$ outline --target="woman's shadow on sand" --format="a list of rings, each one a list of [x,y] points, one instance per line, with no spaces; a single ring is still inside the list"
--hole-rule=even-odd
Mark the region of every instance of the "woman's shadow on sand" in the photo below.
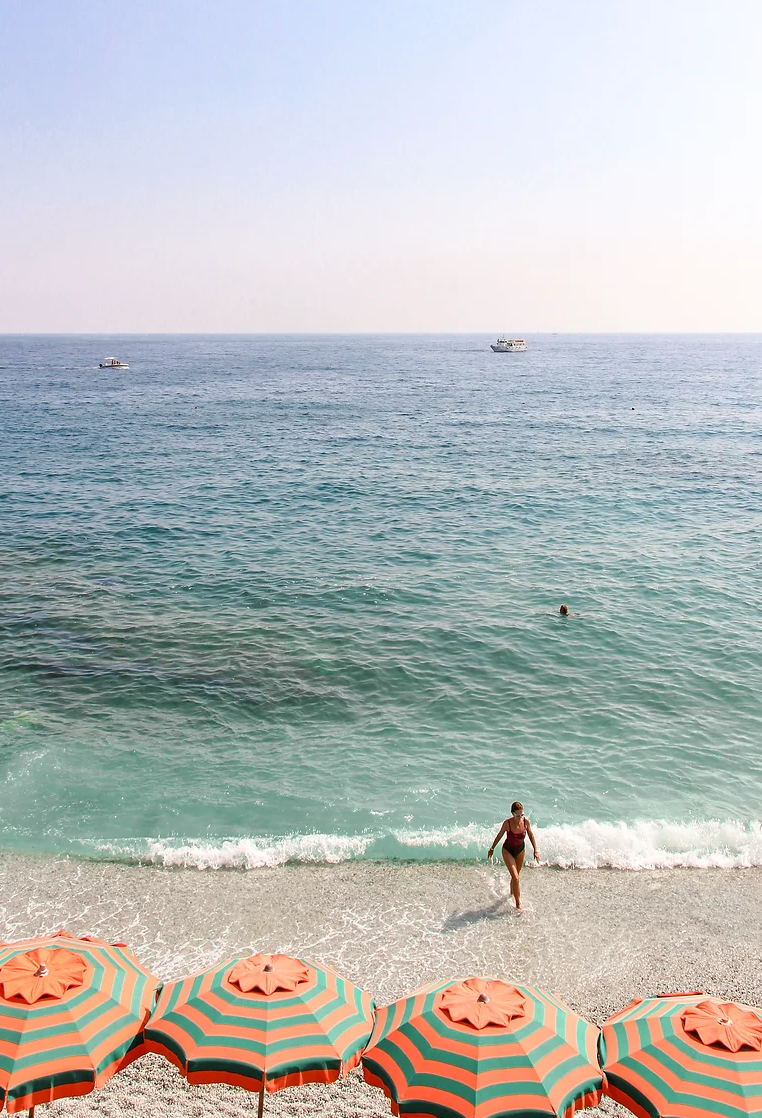
[[[481,921],[502,919],[507,913],[516,911],[506,907],[511,898],[507,895],[498,899],[492,904],[482,908],[461,911],[450,914],[443,922],[440,931],[444,933],[458,930]]]

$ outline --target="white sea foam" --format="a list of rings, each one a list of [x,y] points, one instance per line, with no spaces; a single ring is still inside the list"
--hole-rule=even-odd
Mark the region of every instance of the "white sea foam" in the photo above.
[[[249,869],[274,866],[289,863],[307,863],[334,864],[362,856],[371,841],[370,837],[351,837],[315,834],[288,836],[276,839],[255,838],[228,839],[218,843],[189,842],[179,846],[159,840],[149,842],[144,856],[138,856],[137,860],[173,867],[194,867],[200,869]]]
[[[200,869],[251,869],[292,863],[333,864],[359,859],[435,861],[483,858],[495,831],[473,824],[458,827],[427,830],[404,830],[348,836],[317,834],[225,839],[216,842],[149,840],[140,843],[110,844],[97,847],[97,856],[174,867],[194,867]],[[666,868],[709,868],[732,869],[762,866],[762,822],[745,823],[731,821],[606,823],[590,820],[580,824],[566,824],[535,829],[543,864],[563,868],[644,870]]]
[[[579,825],[561,825],[540,830],[537,836],[542,860],[564,868],[614,868],[635,870],[679,867],[728,869],[762,866],[762,824],[755,822],[748,825],[732,821],[703,821],[687,823],[672,823],[661,821],[609,824],[591,820]]]

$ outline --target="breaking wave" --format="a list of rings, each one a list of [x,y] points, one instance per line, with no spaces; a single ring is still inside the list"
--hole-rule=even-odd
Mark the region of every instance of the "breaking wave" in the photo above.
[[[474,824],[436,830],[405,830],[349,836],[320,834],[291,835],[276,837],[228,838],[207,841],[147,839],[96,845],[88,854],[100,859],[124,861],[168,867],[207,869],[251,869],[291,864],[335,864],[356,860],[403,861],[460,861],[483,858],[495,831]],[[613,869],[640,870],[683,868],[735,869],[762,866],[762,824],[731,821],[604,823],[591,820],[580,824],[567,824],[535,829],[543,865],[567,869]]]

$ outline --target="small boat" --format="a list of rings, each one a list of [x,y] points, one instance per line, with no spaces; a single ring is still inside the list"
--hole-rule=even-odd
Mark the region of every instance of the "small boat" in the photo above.
[[[129,369],[129,365],[120,361],[117,357],[107,357],[104,361],[99,364],[99,368],[104,369]]]
[[[511,339],[504,337],[499,337],[495,343],[491,344],[492,351],[497,353],[504,352],[512,352],[527,351],[527,347],[526,342],[522,339]]]

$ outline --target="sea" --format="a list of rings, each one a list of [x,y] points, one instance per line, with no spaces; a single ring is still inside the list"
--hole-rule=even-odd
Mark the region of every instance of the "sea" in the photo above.
[[[762,866],[762,335],[527,335],[527,353],[492,354],[486,335],[0,336],[0,848],[4,851],[218,869],[310,862],[481,859],[515,798],[523,801],[546,865],[582,867]],[[98,363],[113,352],[130,370],[101,370]]]

